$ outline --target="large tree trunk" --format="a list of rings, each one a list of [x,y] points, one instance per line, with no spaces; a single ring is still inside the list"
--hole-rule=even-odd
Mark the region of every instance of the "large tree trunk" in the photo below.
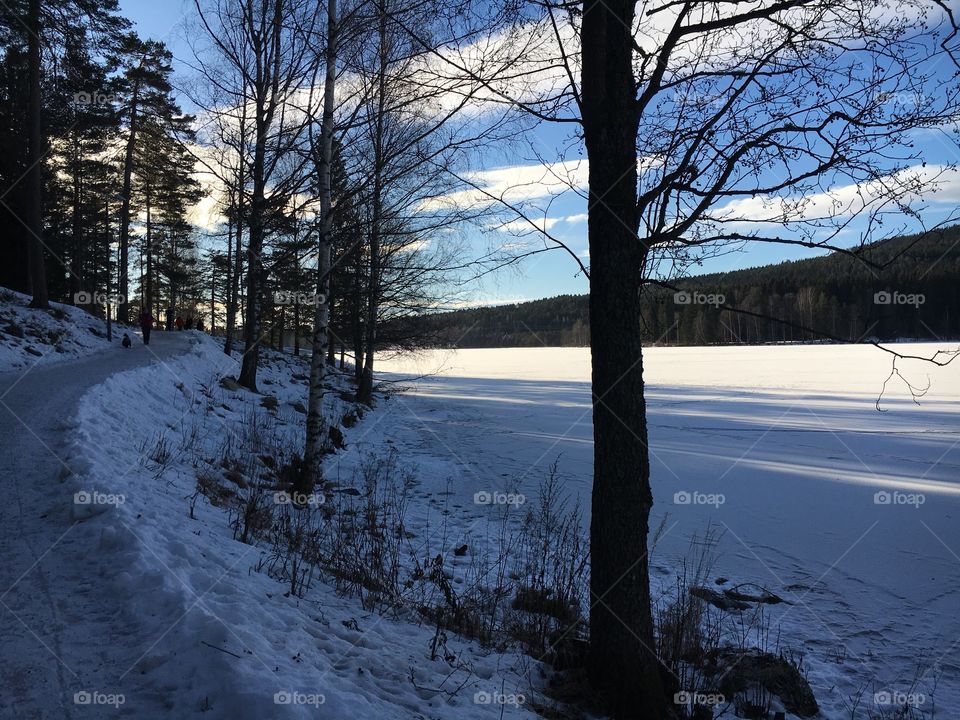
[[[293,305],[293,316],[294,314],[293,323],[294,324],[293,339],[294,344],[293,355],[299,357],[300,353],[300,334],[299,332],[301,324],[300,311],[300,305],[298,302]]]
[[[317,274],[317,297],[315,303],[309,394],[304,461],[306,473],[304,479],[305,489],[310,490],[321,479],[321,463],[325,448],[325,423],[323,415],[323,399],[326,370],[326,353],[328,340],[329,306],[325,298],[329,291],[329,279],[331,267],[332,224],[331,219],[331,173],[337,53],[337,0],[328,0],[327,39],[323,113],[320,139],[321,147],[319,168],[320,214],[319,252]]]
[[[210,318],[209,331],[211,335],[215,333],[216,321],[216,270],[212,268],[211,275],[210,302],[210,308],[211,314]]]
[[[301,304],[298,296],[293,304],[293,356],[300,356],[300,330],[302,321],[301,316]],[[293,266],[299,274],[301,268],[299,254],[296,248],[293,249]],[[300,240],[297,236],[296,240]]]
[[[95,265],[96,268],[92,284],[94,289],[104,288],[105,291],[109,291],[111,284],[111,275],[110,266],[112,262],[110,212],[109,199],[104,203],[103,224],[103,247],[97,252],[100,257],[100,262]],[[100,268],[104,268],[103,276],[101,275]],[[103,283],[99,282],[102,278]]]
[[[387,41],[386,11],[382,4],[379,6],[379,64],[377,108],[375,125],[373,170],[374,174],[371,215],[370,246],[370,271],[368,279],[368,286],[365,349],[363,369],[358,390],[358,400],[368,404],[372,402],[374,359],[381,276],[380,265],[380,246],[383,217],[383,191],[384,158],[383,147],[386,97]]]
[[[262,290],[264,277],[262,256],[264,236],[265,172],[265,158],[268,124],[264,118],[265,113],[262,99],[257,106],[256,136],[252,172],[252,191],[247,249],[246,304],[244,322],[244,352],[238,384],[254,391],[258,390],[256,382],[261,335]]]
[[[152,309],[154,292],[153,281],[153,259],[152,236],[151,195],[149,185],[146,189],[146,237],[145,241],[146,265],[145,298],[144,296],[143,310],[148,310]]]
[[[327,364],[332,367],[336,362],[335,352],[335,348],[333,324],[333,298],[337,288],[335,287],[333,275],[331,273],[330,281],[328,285],[328,289],[329,293],[326,299],[328,310],[327,309],[329,320],[328,333]]]
[[[261,339],[261,296],[263,265],[261,255],[263,244],[262,210],[264,201],[262,184],[258,186],[255,178],[251,207],[251,218],[247,248],[246,303],[244,321],[244,352],[239,380],[239,384],[253,391],[257,390],[256,380]],[[255,151],[254,172],[263,171],[263,151]]]
[[[233,204],[231,201],[231,213],[228,217],[227,234],[227,247],[225,281],[225,296],[226,306],[225,329],[227,334],[224,345],[224,350],[225,354],[229,355],[231,351],[231,347],[230,332],[226,330],[231,325],[230,316],[233,307],[230,289],[232,287],[233,249],[233,221],[232,212]],[[211,322],[211,333],[214,329],[214,325]]]
[[[363,341],[364,335],[362,317],[362,302],[363,298],[361,273],[363,269],[362,254],[358,246],[354,251],[354,258],[352,300],[350,304],[351,314],[351,323],[354,357],[354,380],[359,384],[362,373],[363,363]]]
[[[594,480],[592,497],[591,550],[590,679],[614,717],[656,720],[666,717],[666,700],[655,651],[648,573],[648,522],[652,503],[640,331],[640,280],[648,246],[636,236],[637,170],[637,114],[632,64],[633,0],[588,0],[584,8],[582,31],[583,122],[589,161],[589,241],[591,262],[590,305],[594,439]]]
[[[29,147],[27,189],[28,202],[26,223],[30,234],[28,241],[28,266],[32,298],[30,306],[36,308],[49,308],[46,273],[43,251],[43,217],[42,212],[43,178],[42,174],[44,152],[43,148],[42,125],[40,23],[40,0],[30,0],[27,22],[28,38],[29,112]]]
[[[364,329],[363,351],[362,355],[358,352],[357,362],[359,367],[362,359],[362,369],[360,373],[357,400],[368,404],[372,402],[374,359],[377,323],[380,269],[380,235],[378,226],[380,221],[381,209],[379,186],[379,176],[374,181],[374,191],[370,240],[370,261],[367,294],[367,304]]]
[[[73,191],[72,204],[72,249],[69,276],[70,303],[75,305],[77,294],[82,290],[83,252],[83,237],[81,212],[82,192],[82,184],[80,164],[82,155],[78,132],[73,132],[73,180],[72,187]]]
[[[118,291],[121,297],[117,316],[118,322],[125,323],[129,322],[128,296],[128,266],[130,211],[132,187],[132,177],[137,128],[139,95],[139,86],[134,84],[131,101],[129,133],[124,157],[121,215],[120,222],[118,274]]]
[[[244,179],[241,172],[238,181],[237,199],[235,209],[235,233],[236,243],[233,256],[234,262],[233,270],[230,279],[229,295],[227,305],[227,315],[225,325],[225,336],[224,351],[228,356],[232,353],[239,301],[239,285],[242,272],[243,203],[243,195]]]

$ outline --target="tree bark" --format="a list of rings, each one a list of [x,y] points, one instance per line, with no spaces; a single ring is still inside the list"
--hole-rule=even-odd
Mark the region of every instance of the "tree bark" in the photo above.
[[[363,363],[363,341],[364,335],[362,317],[362,299],[363,299],[361,274],[363,269],[363,262],[362,253],[359,247],[354,250],[353,286],[352,291],[354,301],[350,303],[351,313],[351,323],[354,357],[354,380],[359,385],[362,373]]]
[[[229,356],[232,352],[239,301],[239,285],[242,272],[243,203],[243,196],[245,179],[241,170],[238,175],[238,186],[236,195],[235,214],[235,232],[236,244],[233,257],[234,265],[231,277],[227,307],[227,315],[225,325],[225,335],[224,352]],[[243,124],[241,124],[241,136],[243,136]]]
[[[128,266],[130,210],[132,187],[132,176],[137,129],[139,94],[139,83],[134,83],[131,101],[129,133],[125,151],[121,200],[121,210],[119,244],[118,279],[118,291],[121,301],[118,309],[117,320],[122,323],[127,323],[129,319],[128,298]]]
[[[333,296],[336,291],[334,284],[334,277],[331,275],[329,286],[328,285],[329,294],[326,299],[328,316],[330,320],[328,327],[328,335],[327,364],[332,367],[336,362],[333,323]]]
[[[263,217],[264,189],[262,181],[264,166],[264,150],[259,140],[254,153],[254,164],[253,168],[254,184],[251,206],[250,224],[246,255],[247,260],[246,293],[247,298],[244,321],[244,352],[239,380],[239,384],[253,391],[257,390],[256,380],[261,339],[261,296],[263,266],[261,254],[263,246]]]
[[[231,343],[230,334],[232,327],[228,330],[226,328],[231,326],[230,315],[233,308],[231,295],[233,267],[233,209],[234,203],[231,201],[227,227],[227,247],[225,281],[225,291],[226,307],[225,328],[226,336],[224,344],[224,353],[229,355],[231,351]],[[211,322],[211,333],[214,329],[214,324]]]
[[[81,160],[82,154],[79,133],[73,132],[73,166],[72,231],[72,253],[69,273],[70,303],[75,304],[77,295],[82,289],[81,275],[83,266],[83,233],[81,211],[82,193]]]
[[[252,188],[248,226],[246,302],[244,328],[244,351],[238,383],[250,390],[256,391],[259,352],[262,341],[262,308],[266,274],[262,255],[266,233],[265,223],[267,174],[266,159],[268,137],[276,112],[282,101],[279,96],[281,66],[285,50],[282,46],[285,23],[285,3],[280,0],[273,0],[271,8],[266,3],[254,13],[254,3],[248,3],[245,12],[250,16],[244,21],[253,25],[255,13],[259,16],[257,20],[265,29],[263,34],[251,31],[255,65],[252,82],[254,89],[254,125],[255,135],[251,176]]]
[[[299,357],[300,353],[299,328],[301,323],[300,312],[300,303],[295,303],[293,308],[294,318],[294,329],[293,336],[294,346],[293,355]]]
[[[320,139],[321,149],[319,168],[320,212],[319,252],[317,274],[317,296],[315,306],[304,463],[306,472],[304,482],[306,489],[311,490],[321,478],[321,463],[325,448],[325,423],[323,413],[323,399],[326,370],[326,353],[328,340],[329,308],[326,297],[329,291],[329,279],[331,267],[332,224],[331,219],[331,177],[338,31],[336,0],[327,0],[327,39],[323,113]]]
[[[591,528],[591,594],[589,670],[591,681],[614,717],[658,720],[667,716],[666,699],[655,650],[648,572],[648,522],[652,504],[640,328],[640,279],[649,246],[636,237],[638,115],[632,63],[633,0],[587,0],[582,23],[582,115],[589,165],[588,234],[591,260],[590,305],[594,439],[594,475]]]
[[[149,185],[146,189],[146,237],[145,241],[146,263],[146,275],[144,305],[144,310],[153,308],[153,296],[154,292],[153,281],[153,259],[152,236],[151,195]]]
[[[30,234],[28,260],[31,300],[30,307],[44,309],[49,307],[46,272],[43,250],[43,216],[42,212],[43,192],[43,156],[41,78],[42,73],[40,39],[41,26],[40,19],[40,0],[30,0],[27,19],[28,41],[29,123],[29,146],[27,188],[28,203],[26,223]]]
[[[214,269],[211,273],[210,308],[211,314],[210,318],[209,331],[211,335],[215,332],[216,316],[216,273]]]
[[[244,320],[244,351],[238,383],[253,391],[257,390],[257,374],[261,335],[262,292],[264,276],[262,253],[265,234],[264,224],[266,143],[272,117],[272,106],[269,110],[267,105],[275,101],[276,97],[268,97],[277,78],[269,74],[272,68],[261,66],[262,60],[258,62],[258,74],[255,80],[256,94],[255,140],[251,172],[252,188],[246,257],[247,261],[246,292],[247,299]],[[278,14],[270,19],[274,41],[279,33],[281,20]]]
[[[380,274],[380,246],[383,209],[383,169],[384,158],[383,148],[386,95],[387,46],[386,27],[387,14],[381,3],[378,7],[379,17],[378,33],[379,37],[379,54],[377,108],[375,124],[373,169],[374,175],[371,214],[370,237],[370,270],[368,280],[368,286],[365,349],[363,368],[358,389],[358,401],[370,404],[372,400],[374,355],[376,343],[377,317],[379,310]]]

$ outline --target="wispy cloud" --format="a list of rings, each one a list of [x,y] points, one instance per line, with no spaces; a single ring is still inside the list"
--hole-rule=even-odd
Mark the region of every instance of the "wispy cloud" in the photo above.
[[[906,204],[922,201],[957,204],[960,200],[960,170],[940,165],[917,165],[886,176],[866,182],[841,185],[822,192],[797,196],[768,195],[731,201],[711,213],[712,218],[728,223],[734,222],[795,223],[820,219],[842,218],[858,214],[869,208],[894,200],[899,203]]]

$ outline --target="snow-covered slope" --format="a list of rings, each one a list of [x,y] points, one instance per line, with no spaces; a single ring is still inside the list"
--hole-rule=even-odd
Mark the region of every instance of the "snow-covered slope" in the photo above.
[[[40,364],[74,359],[110,347],[106,340],[106,326],[104,322],[79,308],[52,302],[50,310],[37,310],[28,308],[30,297],[5,288],[0,288],[0,372],[25,368]],[[115,334],[115,344],[120,335]]]
[[[98,717],[111,702],[128,716],[255,718],[459,718],[532,717],[547,678],[543,665],[511,649],[499,653],[435,627],[411,606],[382,614],[332,586],[328,574],[318,573],[300,595],[272,569],[277,552],[265,542],[239,542],[236,504],[217,502],[220,489],[242,498],[252,476],[282,462],[280,448],[299,448],[303,441],[306,361],[264,351],[259,395],[236,387],[237,361],[201,332],[162,335],[152,364],[116,373],[87,391],[69,425],[72,441],[61,463],[72,472],[61,485],[37,478],[55,506],[72,512],[67,541],[82,539],[87,551],[72,574],[71,604],[52,610],[53,624],[83,627],[87,617],[114,624],[113,635],[99,644],[85,635],[43,630],[33,640],[12,620],[0,627],[4,645],[35,656],[28,666],[51,662],[47,648],[80,672],[61,674],[75,701],[38,717]],[[953,370],[903,365],[917,387],[932,379],[925,405],[916,407],[902,385],[892,384],[883,415],[872,408],[890,360],[865,347],[655,349],[647,355],[656,514],[667,518],[652,563],[657,588],[670,589],[690,540],[710,523],[724,531],[715,574],[769,588],[788,601],[766,615],[769,648],[799,651],[827,720],[892,711],[872,704],[882,693],[923,698],[916,717],[940,717],[960,699],[960,674],[951,643],[960,633],[950,602],[960,579],[956,431],[960,385]],[[327,417],[342,433],[347,447],[327,460],[325,494],[361,489],[366,464],[397,448],[394,475],[411,479],[405,532],[416,554],[446,557],[445,574],[453,585],[466,583],[468,564],[496,537],[497,493],[533,499],[550,463],[557,459],[566,491],[587,501],[590,481],[589,354],[581,350],[472,351],[393,368],[417,374],[446,362],[447,375],[396,384],[416,391],[380,399],[377,410],[357,420],[346,378],[334,378],[325,400]],[[45,592],[38,582],[33,596],[3,599],[19,614]],[[723,495],[716,504],[682,501],[693,493]],[[116,354],[111,362],[132,361],[154,345]],[[61,561],[59,546],[36,561],[44,568]],[[223,462],[253,454],[259,464],[251,469]],[[18,512],[26,528],[40,510],[29,504]],[[896,495],[924,497],[915,504],[883,503]],[[43,694],[28,683],[16,691],[17,698]],[[864,692],[860,715],[848,708],[858,690]]]
[[[83,688],[90,693],[124,695],[123,710],[134,715],[141,711],[137,694],[164,688],[169,717],[242,718],[486,718],[532,716],[520,703],[497,703],[490,698],[514,699],[528,692],[530,662],[517,655],[493,653],[451,636],[446,642],[447,656],[430,660],[435,628],[412,617],[383,616],[363,609],[357,598],[340,596],[318,579],[301,599],[266,572],[270,548],[236,541],[229,514],[198,493],[198,475],[216,472],[215,459],[225,446],[241,447],[248,440],[239,436],[253,426],[263,427],[265,449],[273,434],[302,443],[306,363],[266,351],[259,381],[261,396],[219,381],[238,372],[237,363],[208,337],[193,332],[191,352],[163,363],[114,376],[85,395],[79,414],[69,464],[78,471],[68,486],[77,519],[100,526],[100,544],[90,551],[116,569],[104,591],[121,598],[139,628],[130,640],[140,656],[123,677],[101,677],[99,687]],[[348,447],[377,437],[379,412],[344,430]],[[346,483],[360,459],[354,451],[328,462],[328,475]],[[327,416],[339,419],[352,405],[336,391],[347,386],[336,380],[326,399]]]

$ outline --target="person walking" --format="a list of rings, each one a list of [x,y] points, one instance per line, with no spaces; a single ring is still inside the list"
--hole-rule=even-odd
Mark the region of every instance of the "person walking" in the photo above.
[[[181,332],[184,328],[184,321],[182,317],[183,316],[178,315],[175,321],[177,330]]]
[[[152,314],[146,308],[140,313],[139,322],[142,332],[144,345],[149,345],[151,332],[154,321]]]

